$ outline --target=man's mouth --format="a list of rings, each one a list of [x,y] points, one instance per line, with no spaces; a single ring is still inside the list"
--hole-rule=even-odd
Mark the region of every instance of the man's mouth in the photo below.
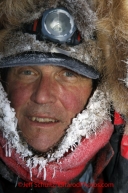
[[[58,120],[51,118],[47,118],[33,117],[29,117],[30,120],[34,122],[45,123],[54,123],[58,122]]]

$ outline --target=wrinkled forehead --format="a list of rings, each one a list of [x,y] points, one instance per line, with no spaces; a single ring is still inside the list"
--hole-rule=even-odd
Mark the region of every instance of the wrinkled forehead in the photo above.
[[[15,56],[11,56],[4,58],[1,59],[0,64],[0,68],[14,67],[23,66],[39,66],[50,65],[54,66],[61,67],[71,70],[83,76],[93,79],[97,79],[99,78],[99,74],[93,67],[83,63],[75,59],[73,59],[64,55],[47,53],[36,52],[28,52],[30,53],[25,53],[19,54]]]

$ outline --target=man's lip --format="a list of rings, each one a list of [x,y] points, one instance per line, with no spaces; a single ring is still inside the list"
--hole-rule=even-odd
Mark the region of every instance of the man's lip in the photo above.
[[[28,116],[28,119],[33,122],[42,123],[49,123],[47,124],[52,123],[56,123],[60,121],[58,120],[57,119],[52,117],[49,117],[45,116],[47,117],[35,116]]]

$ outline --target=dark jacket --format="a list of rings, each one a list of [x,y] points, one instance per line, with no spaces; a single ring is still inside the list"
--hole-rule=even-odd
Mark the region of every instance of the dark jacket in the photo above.
[[[124,133],[125,121],[124,123],[123,118],[121,121],[121,117],[118,117],[118,120],[114,120],[115,129],[110,141],[112,147],[114,151],[114,155],[113,157],[105,169],[103,173],[103,175],[105,183],[113,183],[114,185],[114,187],[110,188],[104,188],[104,189],[103,193],[127,193],[128,191],[128,170],[127,172],[128,167],[128,136],[125,136]],[[125,142],[123,139],[125,138]],[[126,144],[126,143],[124,143],[127,142],[127,145]]]

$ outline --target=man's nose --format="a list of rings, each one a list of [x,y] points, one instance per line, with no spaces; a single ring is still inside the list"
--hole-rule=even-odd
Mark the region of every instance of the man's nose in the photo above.
[[[34,91],[33,92],[31,96],[31,100],[35,102],[36,103],[40,104],[55,103],[57,99],[57,85],[55,81],[56,80],[51,80],[51,78],[47,77],[44,78],[43,76],[40,80],[39,79],[35,85]]]

